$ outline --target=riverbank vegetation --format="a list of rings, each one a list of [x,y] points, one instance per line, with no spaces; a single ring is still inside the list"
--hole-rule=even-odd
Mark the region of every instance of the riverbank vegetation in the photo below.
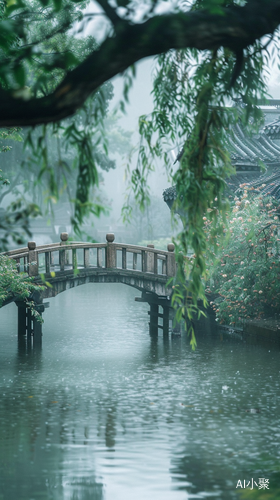
[[[226,213],[227,225],[222,223],[225,234],[223,238],[214,234],[216,230],[212,229],[213,221],[210,210],[204,218],[204,225],[208,241],[213,240],[216,247],[216,253],[212,252],[208,260],[209,285],[205,291],[219,295],[211,304],[216,314],[216,321],[230,325],[241,325],[245,319],[258,318],[264,318],[280,312],[280,239],[279,208],[278,203],[275,199],[261,195],[261,189],[247,188],[245,184],[241,190],[240,196],[236,196],[232,205],[231,210]]]
[[[0,255],[0,309],[4,303],[11,300],[18,301],[23,301],[30,310],[33,316],[37,318],[41,323],[42,317],[36,310],[36,306],[32,296],[33,293],[43,291],[44,287],[33,282],[33,278],[28,276],[27,273],[19,273],[16,262],[7,256]]]

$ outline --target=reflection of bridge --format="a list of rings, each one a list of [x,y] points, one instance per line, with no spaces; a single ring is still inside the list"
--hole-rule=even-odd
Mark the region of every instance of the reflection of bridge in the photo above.
[[[77,286],[90,283],[122,283],[135,288],[142,292],[142,297],[136,298],[136,300],[150,303],[150,332],[155,333],[160,326],[163,330],[164,334],[168,333],[170,301],[172,287],[168,282],[175,274],[176,270],[174,248],[174,244],[169,244],[167,251],[157,250],[151,245],[144,247],[126,244],[119,244],[114,242],[114,234],[110,233],[106,235],[107,243],[100,243],[68,242],[68,233],[61,233],[61,243],[36,246],[36,242],[29,242],[27,247],[5,253],[16,261],[20,272],[26,272],[33,277],[36,283],[49,282],[43,292],[33,294],[33,299],[36,303],[36,308],[41,315],[47,304],[43,304],[43,299],[55,296],[64,291]],[[17,302],[18,308],[18,335],[32,334],[36,337],[41,337],[41,324],[32,317],[24,302]],[[162,325],[158,325],[158,318],[162,318]],[[159,306],[163,308],[159,313]]]

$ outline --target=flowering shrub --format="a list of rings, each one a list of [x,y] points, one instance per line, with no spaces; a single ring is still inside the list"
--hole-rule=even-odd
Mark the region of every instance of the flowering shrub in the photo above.
[[[37,317],[40,322],[41,317],[35,308],[35,303],[30,298],[31,293],[37,291],[42,291],[44,287],[33,283],[33,278],[28,276],[26,273],[18,273],[17,266],[14,260],[6,256],[0,255],[0,308],[6,300],[12,299],[25,301],[27,307],[31,309],[32,315]]]
[[[210,285],[205,291],[219,293],[218,298],[211,304],[216,313],[216,320],[222,323],[239,325],[246,318],[258,318],[276,312],[280,312],[280,290],[279,231],[280,227],[275,199],[264,198],[256,191],[249,192],[245,189],[241,199],[235,198],[232,210],[227,216],[229,229],[228,234],[223,243],[221,238],[212,234],[211,229],[211,217],[206,217],[204,222],[208,236],[208,240],[216,238],[216,245],[219,250],[217,257],[213,253],[210,258]]]

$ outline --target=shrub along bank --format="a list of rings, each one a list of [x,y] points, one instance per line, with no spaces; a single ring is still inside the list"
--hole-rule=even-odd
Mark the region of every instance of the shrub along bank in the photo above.
[[[0,308],[9,300],[25,301],[27,307],[31,309],[32,315],[42,322],[41,317],[35,308],[35,304],[32,298],[32,293],[38,291],[42,291],[44,287],[33,283],[33,278],[28,276],[26,273],[19,273],[18,271],[16,262],[12,259],[4,255],[0,255]]]
[[[216,314],[216,320],[221,323],[239,326],[247,319],[267,317],[280,312],[280,272],[279,249],[280,238],[279,209],[274,199],[262,196],[260,190],[248,189],[244,188],[240,197],[235,197],[231,211],[226,215],[229,229],[225,238],[214,235],[211,228],[213,216],[209,210],[209,217],[205,217],[205,228],[209,238],[216,238],[217,254],[211,253],[208,274],[210,284],[205,291],[218,294],[218,296],[211,304]],[[226,222],[221,221],[226,232]]]

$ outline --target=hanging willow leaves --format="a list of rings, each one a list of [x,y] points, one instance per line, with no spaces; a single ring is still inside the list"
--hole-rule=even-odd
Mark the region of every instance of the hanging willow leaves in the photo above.
[[[208,242],[204,228],[204,217],[212,219],[212,235],[224,234],[225,214],[228,207],[228,202],[225,194],[226,178],[234,172],[226,145],[234,123],[239,120],[247,124],[251,117],[256,122],[261,118],[257,100],[267,95],[262,73],[263,69],[263,61],[259,54],[259,43],[253,48],[244,52],[243,69],[232,86],[232,76],[235,70],[236,56],[226,48],[202,54],[195,50],[172,51],[159,56],[154,78],[154,110],[151,115],[141,117],[139,127],[141,138],[139,153],[139,163],[143,166],[142,183],[134,181],[139,169],[132,171],[131,183],[137,199],[141,191],[141,201],[148,197],[148,190],[142,193],[143,187],[148,185],[146,176],[153,168],[155,160],[159,157],[164,161],[176,187],[177,198],[172,208],[172,214],[180,214],[183,227],[174,242],[177,262],[177,275],[173,285],[172,304],[176,311],[176,321],[185,320],[187,324],[201,313],[201,306],[206,306],[205,285],[208,275],[206,271],[209,252],[218,248],[216,238]],[[166,154],[162,152],[171,149],[173,144],[177,151],[181,150],[179,163],[174,168]],[[243,101],[243,112],[231,104],[238,99]],[[194,349],[196,342],[192,325],[189,329],[191,336],[191,344]]]

